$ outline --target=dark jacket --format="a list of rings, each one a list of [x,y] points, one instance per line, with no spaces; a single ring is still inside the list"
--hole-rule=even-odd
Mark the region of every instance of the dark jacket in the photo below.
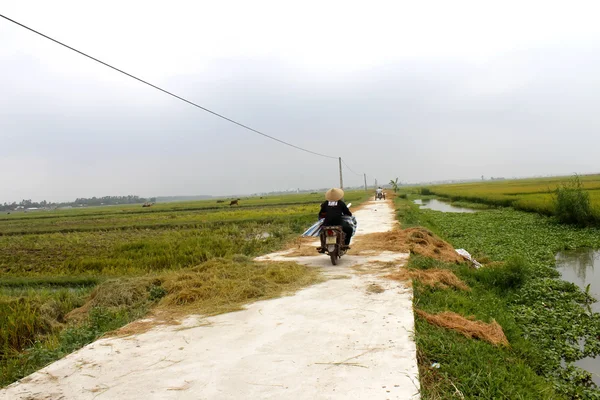
[[[342,215],[353,216],[344,202],[340,200],[336,202],[324,201],[321,205],[321,209],[319,213],[319,218],[325,218],[323,225],[327,226],[338,225],[342,225]]]

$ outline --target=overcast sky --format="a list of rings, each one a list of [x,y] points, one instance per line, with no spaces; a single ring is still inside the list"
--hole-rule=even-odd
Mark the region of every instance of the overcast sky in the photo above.
[[[0,13],[173,92],[270,135],[320,153],[342,157],[359,176],[345,169],[345,185],[361,185],[363,172],[382,183],[394,178],[407,182],[499,176],[505,177],[600,172],[600,41],[599,6],[594,2],[504,1],[500,2],[424,1],[361,2],[305,1],[43,1],[1,0]],[[24,199],[62,201],[82,197],[135,194],[139,196],[248,193],[295,188],[338,186],[337,160],[322,158],[287,147],[243,129],[157,91],[0,18],[0,202]]]

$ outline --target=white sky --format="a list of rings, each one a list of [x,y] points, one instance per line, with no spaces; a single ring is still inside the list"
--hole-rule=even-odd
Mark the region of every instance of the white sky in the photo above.
[[[600,118],[595,108],[600,100],[600,26],[597,22],[600,9],[596,2],[473,1],[369,2],[162,1],[0,1],[0,13],[162,87],[273,136],[322,153],[343,157],[353,170],[386,182],[396,177],[405,182],[497,176],[517,176],[597,172]],[[144,196],[190,194],[221,194],[332,186],[338,183],[337,161],[324,159],[272,142],[154,90],[8,22],[0,20],[0,202],[23,199],[71,200],[77,197],[134,194]],[[345,170],[346,185],[359,185],[363,178]]]

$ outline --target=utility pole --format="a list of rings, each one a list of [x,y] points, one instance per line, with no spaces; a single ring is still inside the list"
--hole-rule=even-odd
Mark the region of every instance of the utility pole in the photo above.
[[[364,173],[364,181],[365,191],[368,191],[367,184],[366,173]]]
[[[339,165],[340,183],[340,189],[343,189],[343,185],[342,170],[342,160],[340,156],[339,159]]]

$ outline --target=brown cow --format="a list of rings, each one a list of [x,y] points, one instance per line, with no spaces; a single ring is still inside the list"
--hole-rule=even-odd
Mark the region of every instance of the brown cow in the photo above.
[[[239,200],[241,199],[236,199],[238,200],[233,200],[230,202],[230,206],[234,205],[238,205],[239,207]]]

